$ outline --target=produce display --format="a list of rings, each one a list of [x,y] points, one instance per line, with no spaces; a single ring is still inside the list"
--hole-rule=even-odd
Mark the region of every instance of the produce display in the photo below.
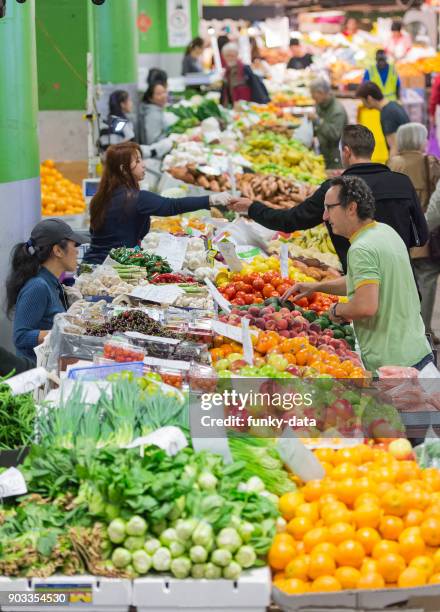
[[[330,448],[317,449],[314,453],[325,469],[326,475],[322,480],[312,480],[302,485],[297,491],[283,495],[279,501],[279,509],[287,524],[285,533],[275,535],[269,555],[269,562],[273,570],[275,587],[289,594],[297,594],[340,591],[346,589],[408,588],[440,583],[440,530],[438,501],[440,489],[440,472],[435,469],[421,469],[414,460],[398,461],[392,452],[361,445],[336,451]]]
[[[240,153],[251,162],[255,171],[262,174],[274,174],[278,176],[291,177],[303,182],[318,185],[326,179],[323,158],[312,153],[303,145],[297,141],[288,139],[284,136],[267,132],[261,133],[254,131],[248,135],[240,149]]]
[[[300,184],[296,181],[274,175],[265,175],[246,173],[237,177],[237,185],[240,190],[242,196],[246,197],[252,200],[257,200],[275,208],[290,208],[299,204],[312,194],[314,190],[311,186]]]
[[[206,119],[213,117],[224,123],[226,120],[226,115],[222,110],[220,105],[216,104],[213,100],[203,99],[198,96],[193,98],[189,101],[171,106],[168,110],[178,117],[178,121],[169,127],[169,133],[181,134],[185,132],[189,129],[197,126]],[[200,98],[200,104],[197,104]]]
[[[159,273],[168,273],[172,271],[167,261],[162,257],[142,251],[138,246],[133,249],[123,247],[116,249],[112,249],[109,254],[110,258],[116,261],[123,266],[136,266],[137,270],[145,268],[147,278],[149,278],[153,275]],[[121,275],[125,270],[117,267],[118,274]]]
[[[8,379],[3,377],[0,381],[0,450],[10,450],[26,446],[31,438],[33,433],[33,425],[35,414],[35,404],[31,394],[13,395],[10,386],[4,381]]]
[[[41,197],[42,207],[41,212],[43,216],[53,216],[72,215],[84,213],[86,209],[86,203],[80,186],[65,178],[56,168],[53,160],[46,160],[40,165],[41,187]]]
[[[112,317],[104,323],[100,324],[91,324],[86,328],[85,335],[102,337],[119,332],[134,331],[148,335],[154,335],[172,338],[180,338],[180,335],[167,330],[164,326],[159,323],[140,310],[127,310]]]
[[[231,182],[228,174],[224,173],[209,175],[194,164],[189,164],[185,167],[172,167],[167,171],[176,179],[181,180],[187,183],[199,186],[211,191],[218,192],[229,190],[231,189]]]

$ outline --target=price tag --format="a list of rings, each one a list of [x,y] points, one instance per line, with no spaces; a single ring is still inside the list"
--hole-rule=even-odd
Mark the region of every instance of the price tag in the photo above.
[[[173,271],[181,271],[184,263],[189,238],[185,237],[177,237],[166,233],[160,235],[158,246],[155,249],[155,254],[165,258],[169,263]]]
[[[254,361],[254,354],[253,347],[249,325],[249,320],[244,318],[242,320],[242,334],[243,354],[243,358],[248,364],[253,365]]]
[[[243,338],[241,326],[236,326],[222,322],[223,321],[214,320],[212,323],[212,330],[216,333],[222,336],[226,337],[235,341],[241,343]],[[255,330],[249,330],[250,335],[255,335],[256,337],[259,333]]]
[[[281,274],[282,278],[289,278],[288,265],[289,254],[288,250],[288,246],[285,242],[281,245],[280,256],[280,264]]]
[[[12,496],[22,495],[27,493],[27,488],[25,480],[23,476],[19,470],[15,468],[10,468],[4,472],[0,476],[0,499]]]
[[[157,358],[146,356],[144,359],[144,363],[147,365],[155,366],[159,367],[177,369],[187,371],[190,367],[190,363],[185,361],[177,360],[172,360]]]
[[[13,395],[18,395],[34,391],[45,384],[48,378],[48,373],[43,367],[38,367],[13,377],[4,382],[11,388]]]
[[[214,285],[210,280],[206,278],[205,283],[210,291],[211,295],[214,300],[225,312],[229,314],[231,310],[231,305],[220,293]]]
[[[242,270],[243,266],[242,262],[237,255],[235,245],[230,242],[219,242],[217,246],[220,252],[223,256],[227,265],[232,272],[238,272]]]
[[[144,334],[134,331],[129,331],[125,332],[126,336],[136,339],[146,340],[168,344],[173,344],[171,345],[179,344],[180,340],[176,339],[156,336],[152,336]]]
[[[185,293],[183,289],[174,285],[166,285],[162,286],[151,284],[153,285],[138,286],[128,295],[141,299],[162,304],[173,304],[179,297]]]

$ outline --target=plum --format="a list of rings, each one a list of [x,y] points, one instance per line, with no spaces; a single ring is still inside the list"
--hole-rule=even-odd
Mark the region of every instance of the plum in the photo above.
[[[276,320],[276,329],[280,331],[285,330],[287,330],[288,326],[288,324],[286,320],[284,319],[278,319],[280,320]]]
[[[260,308],[259,308],[255,306],[251,306],[248,310],[248,313],[257,318],[260,316]]]
[[[279,335],[287,338],[290,338],[290,331],[286,330],[281,330],[280,332],[279,330]]]
[[[261,329],[264,330],[266,326],[266,322],[265,319],[261,318],[257,318],[255,321],[256,328],[257,327]]]
[[[277,325],[275,321],[271,320],[270,320],[266,322],[266,330],[274,331],[277,329]]]
[[[317,332],[319,334],[321,332],[321,328],[320,328],[319,324],[313,323],[311,323],[309,327],[309,330],[315,332]]]

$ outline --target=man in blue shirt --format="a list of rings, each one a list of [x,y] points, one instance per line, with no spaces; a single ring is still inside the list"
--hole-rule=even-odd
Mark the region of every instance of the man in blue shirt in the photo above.
[[[395,101],[399,98],[400,92],[400,79],[396,71],[394,66],[389,64],[387,60],[387,56],[385,50],[378,50],[376,53],[376,64],[366,70],[363,79],[364,82],[370,81],[376,84],[381,90],[385,98],[389,101]]]

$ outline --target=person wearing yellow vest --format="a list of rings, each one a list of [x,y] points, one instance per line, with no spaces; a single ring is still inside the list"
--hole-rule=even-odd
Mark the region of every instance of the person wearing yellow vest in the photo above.
[[[383,50],[378,50],[376,53],[376,63],[366,70],[363,79],[364,82],[370,81],[374,83],[379,87],[387,101],[395,101],[399,98],[400,90],[400,79],[394,65],[388,63],[386,52]]]

